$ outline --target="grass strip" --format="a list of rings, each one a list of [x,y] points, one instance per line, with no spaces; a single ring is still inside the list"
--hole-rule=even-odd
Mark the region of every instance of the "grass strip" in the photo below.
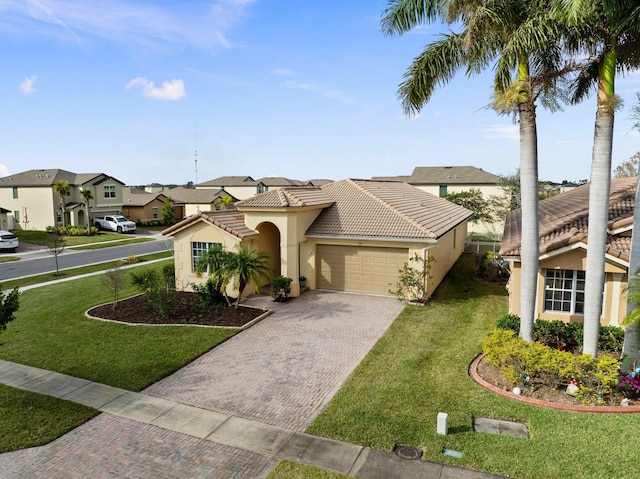
[[[4,256],[0,256],[0,263],[2,263],[16,261],[20,260],[20,257],[14,257]]]
[[[507,298],[504,286],[475,281],[472,256],[463,255],[427,305],[407,307],[350,377],[326,408],[308,429],[310,433],[388,451],[397,443],[419,446],[425,450],[425,459],[525,479],[546,479],[564,477],[568,473],[579,478],[637,477],[637,443],[632,440],[640,426],[640,416],[631,414],[603,414],[566,412],[532,406],[497,396],[475,384],[469,377],[467,370],[471,361],[481,350],[481,342],[493,328],[496,319],[507,311]],[[527,425],[532,438],[524,439],[475,432],[471,429],[473,415],[521,422]],[[438,411],[449,413],[449,435],[441,436],[436,433]],[[459,460],[441,454],[442,447],[461,451],[464,455]]]
[[[146,238],[142,238],[124,239],[112,240],[106,243],[98,243],[86,245],[72,247],[72,249],[77,250],[93,250],[117,246],[154,241],[154,238],[144,237]]]
[[[55,272],[50,272],[18,279],[3,281],[0,285],[3,290],[13,289],[15,287],[23,287],[50,281],[58,279],[71,277],[111,269],[115,263],[114,261],[85,266],[61,270],[59,275],[55,276]],[[144,262],[158,259],[171,257],[171,251],[165,251],[161,252],[138,256]]]
[[[95,235],[83,236],[85,235],[75,236],[65,236],[64,239],[65,246],[71,247],[86,244],[123,240],[127,236],[117,233],[105,232],[101,232]],[[20,242],[28,243],[43,246],[47,246],[50,241],[51,235],[45,231],[35,230],[12,230],[12,233],[19,237]]]
[[[284,460],[279,462],[275,468],[271,471],[267,477],[269,479],[347,479],[351,476],[347,476],[337,473],[329,472],[318,468],[289,461]]]
[[[44,395],[12,388],[0,384],[0,436],[0,453],[43,445],[55,439],[95,416],[98,412],[92,408]]]

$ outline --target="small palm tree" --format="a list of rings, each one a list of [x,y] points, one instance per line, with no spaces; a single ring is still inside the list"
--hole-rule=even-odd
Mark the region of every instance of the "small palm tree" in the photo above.
[[[60,206],[62,213],[62,222],[63,226],[66,226],[66,210],[65,206],[66,202],[66,197],[69,191],[69,183],[65,180],[60,180],[55,182],[53,186],[54,191],[59,195],[60,201]]]
[[[243,292],[248,284],[253,284],[258,291],[261,287],[260,280],[268,280],[271,272],[268,253],[254,251],[238,246],[236,252],[229,253],[228,272],[230,277],[234,279],[235,284],[238,288],[238,297],[235,306],[238,307]]]
[[[216,198],[215,202],[214,200],[215,205],[219,206],[221,209],[225,209],[229,204],[233,203],[233,200],[231,196],[223,196]]]
[[[84,206],[85,206],[85,210],[87,217],[87,232],[89,235],[91,226],[91,222],[89,214],[90,210],[90,201],[94,199],[94,198],[90,189],[81,189],[80,192]]]
[[[226,297],[225,291],[229,281],[229,266],[231,254],[220,247],[213,247],[198,257],[195,269],[196,274],[200,276],[206,273],[209,277],[209,280],[213,283],[216,294],[219,298]]]

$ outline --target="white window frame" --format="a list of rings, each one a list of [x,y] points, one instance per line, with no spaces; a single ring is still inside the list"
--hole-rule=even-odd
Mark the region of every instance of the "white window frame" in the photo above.
[[[544,282],[545,286],[544,301],[544,311],[567,314],[578,315],[584,315],[584,295],[585,271],[576,270],[554,269],[547,269],[545,272]],[[568,310],[564,309],[564,305],[569,305]],[[581,294],[582,300],[577,299]],[[581,284],[581,290],[578,284]]]
[[[222,243],[198,242],[191,242],[192,269],[192,272],[195,272],[196,267],[198,259],[202,254],[208,251],[212,248],[222,249]],[[209,273],[208,269],[205,273]]]
[[[105,199],[109,199],[116,198],[116,186],[114,185],[104,185],[104,197]]]

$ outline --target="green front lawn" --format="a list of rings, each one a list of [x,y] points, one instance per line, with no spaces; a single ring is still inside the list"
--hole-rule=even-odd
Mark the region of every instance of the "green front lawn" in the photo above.
[[[311,425],[307,432],[388,451],[398,442],[423,447],[426,460],[448,463],[523,479],[549,479],[561,477],[600,478],[638,476],[636,435],[640,425],[640,415],[608,414],[588,414],[556,411],[527,405],[495,395],[477,385],[469,378],[467,370],[471,361],[481,350],[481,342],[507,308],[507,298],[504,286],[473,281],[472,257],[464,255],[427,305],[407,307],[346,382],[327,407]],[[531,438],[527,440],[473,432],[472,426],[473,415],[524,422],[528,426]],[[441,436],[436,433],[438,411],[449,413],[449,436]],[[291,466],[280,466],[269,478],[303,478],[305,473],[287,472]],[[461,460],[441,455],[442,446],[463,452]]]
[[[97,275],[26,291],[20,296],[20,309],[16,315],[17,319],[8,325],[8,329],[0,334],[0,358],[7,360],[51,370],[131,390],[138,391],[179,368],[234,334],[234,330],[177,326],[169,327],[158,327],[132,326],[88,319],[84,314],[86,310],[96,305],[110,301],[110,291],[101,284],[101,275]],[[129,285],[119,296],[123,297],[137,293],[133,286]],[[167,263],[161,262],[147,267],[160,268]]]

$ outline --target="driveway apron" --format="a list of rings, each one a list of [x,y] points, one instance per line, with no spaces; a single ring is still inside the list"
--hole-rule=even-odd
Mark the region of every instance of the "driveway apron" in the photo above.
[[[399,314],[404,305],[393,298],[319,291],[311,291],[286,304],[274,303],[268,297],[258,296],[249,299],[248,304],[275,310],[274,314],[251,328],[240,333],[175,373],[145,390],[148,395],[302,432],[325,406],[344,381]],[[0,476],[4,479],[49,478],[235,478],[263,478],[276,462],[263,456],[108,414],[102,414],[46,446],[0,455]]]

